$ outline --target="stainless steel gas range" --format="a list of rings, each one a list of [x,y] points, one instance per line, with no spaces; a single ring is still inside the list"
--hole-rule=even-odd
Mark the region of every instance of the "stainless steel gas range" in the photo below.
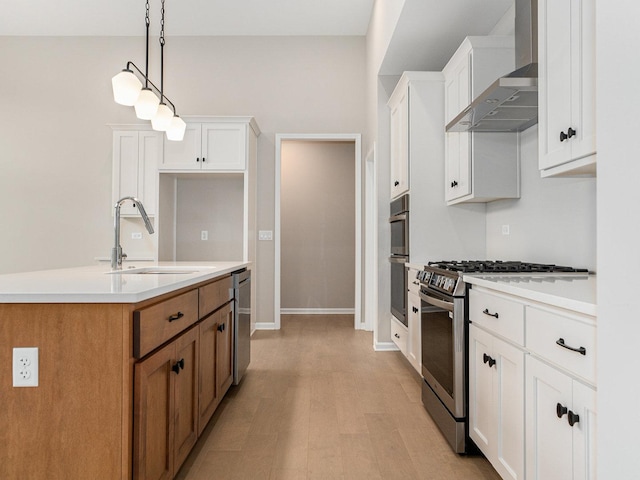
[[[464,274],[476,273],[485,275],[489,274],[520,273],[562,273],[588,272],[586,270],[554,265],[519,262],[487,261],[443,261],[431,262],[416,275],[420,285],[421,313],[422,373],[424,380],[422,386],[422,400],[425,407],[439,427],[455,452],[462,453],[470,453],[475,451],[475,446],[468,436],[468,288],[462,278]]]

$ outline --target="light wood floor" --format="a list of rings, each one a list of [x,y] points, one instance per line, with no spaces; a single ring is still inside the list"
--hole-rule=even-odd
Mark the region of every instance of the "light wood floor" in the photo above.
[[[183,480],[268,479],[359,479],[500,480],[484,457],[454,455],[421,403],[419,378],[399,352],[373,352],[371,333],[353,330],[353,316],[282,316],[282,329],[278,331],[258,331],[253,335],[251,365],[240,385],[230,390],[176,478]]]

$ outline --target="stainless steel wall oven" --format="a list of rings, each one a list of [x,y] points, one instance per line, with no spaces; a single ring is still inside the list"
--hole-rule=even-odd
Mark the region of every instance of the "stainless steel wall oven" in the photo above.
[[[409,261],[409,195],[406,194],[390,202],[390,216],[389,220],[391,233],[390,270],[391,294],[391,312],[394,317],[406,325],[408,324],[406,313],[406,303],[407,281],[405,269],[405,263]]]

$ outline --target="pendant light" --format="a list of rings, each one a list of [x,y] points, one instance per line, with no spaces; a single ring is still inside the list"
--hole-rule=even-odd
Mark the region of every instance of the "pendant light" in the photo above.
[[[163,82],[164,54],[163,50],[165,42],[164,28],[165,20],[165,0],[162,0],[161,11],[160,45],[161,55],[161,71],[160,90],[149,78],[149,31],[150,25],[149,8],[149,0],[146,0],[145,24],[146,28],[146,56],[144,73],[131,61],[127,62],[126,68],[121,72],[112,78],[112,84],[114,99],[119,105],[134,106],[137,118],[150,120],[154,130],[165,131],[168,140],[181,141],[184,137],[184,133],[186,129],[186,124],[176,113],[174,104],[164,95]],[[139,75],[144,81],[144,86],[138,77]]]

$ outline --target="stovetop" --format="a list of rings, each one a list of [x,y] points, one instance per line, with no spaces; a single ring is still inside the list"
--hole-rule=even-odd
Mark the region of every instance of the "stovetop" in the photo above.
[[[582,269],[551,264],[545,264],[515,261],[497,261],[485,260],[465,261],[445,261],[429,262],[428,266],[434,269],[438,269],[456,272],[469,273],[522,273],[526,272],[535,273],[565,272],[576,273],[588,273],[588,269]]]
[[[449,296],[466,296],[466,287],[462,279],[462,274],[473,273],[490,274],[523,273],[588,273],[587,269],[569,267],[552,264],[544,264],[516,261],[494,261],[484,260],[468,261],[445,261],[429,262],[423,271],[418,272],[417,278],[421,283],[421,289],[433,291]]]

